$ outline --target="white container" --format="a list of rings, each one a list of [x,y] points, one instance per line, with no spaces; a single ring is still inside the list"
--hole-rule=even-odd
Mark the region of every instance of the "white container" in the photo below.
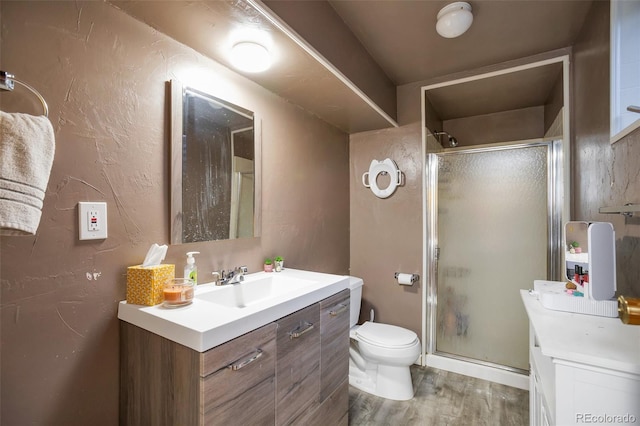
[[[601,222],[579,222],[575,221],[566,223],[565,230],[565,237],[566,249],[565,256],[567,275],[567,279],[578,285],[584,285],[584,294],[586,298],[596,300],[610,300],[615,297],[616,286],[615,233],[611,223]],[[569,248],[573,243],[577,244],[580,249],[581,253],[570,253]],[[576,274],[576,269],[582,270],[585,274]],[[586,281],[582,280],[586,276]]]

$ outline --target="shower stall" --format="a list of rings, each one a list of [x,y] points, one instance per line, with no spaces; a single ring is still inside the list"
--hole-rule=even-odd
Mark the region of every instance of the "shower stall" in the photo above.
[[[485,374],[500,374],[511,385],[523,387],[527,384],[516,375],[528,372],[528,320],[519,297],[519,289],[531,288],[534,279],[551,279],[557,275],[561,233],[559,165],[561,141],[540,141],[495,146],[449,150],[428,155],[427,166],[428,198],[428,298],[431,302],[428,318],[427,363],[436,366],[459,365],[466,369],[484,367]]]
[[[490,73],[476,78],[482,82],[475,86],[473,78],[423,87],[423,141],[425,164],[423,219],[424,232],[423,347],[422,365],[443,369],[521,388],[528,388],[529,354],[529,324],[518,290],[532,288],[535,279],[557,280],[561,277],[563,223],[568,220],[569,122],[569,105],[561,99],[568,99],[568,58],[559,57],[506,71],[510,78],[500,81],[501,74]],[[470,114],[472,103],[480,109],[481,99],[489,99],[498,91],[515,95],[516,89],[508,90],[502,85],[511,82],[514,74],[531,75],[538,71],[548,72],[560,81],[560,97],[563,104],[559,111],[549,107],[555,119],[539,136],[516,138],[514,142],[493,142],[496,138],[483,142],[482,131],[472,133],[471,128],[482,119],[491,121],[480,113]],[[462,92],[477,94],[466,103],[456,96]],[[485,123],[490,135],[495,137],[496,129]],[[461,122],[470,123],[468,127],[462,127]],[[448,85],[457,87],[448,92]],[[473,142],[469,143],[467,136],[472,136]]]

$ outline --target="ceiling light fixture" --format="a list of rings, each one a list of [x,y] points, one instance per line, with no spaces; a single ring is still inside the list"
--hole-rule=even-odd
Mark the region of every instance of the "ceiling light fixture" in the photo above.
[[[242,71],[253,73],[254,72],[261,72],[266,70],[270,67],[272,62],[270,53],[266,47],[256,42],[242,41],[233,45],[230,58],[232,65]]]
[[[454,38],[460,36],[469,29],[473,21],[473,17],[471,5],[466,2],[454,2],[442,8],[437,15],[437,21],[436,30],[442,37],[449,38]]]

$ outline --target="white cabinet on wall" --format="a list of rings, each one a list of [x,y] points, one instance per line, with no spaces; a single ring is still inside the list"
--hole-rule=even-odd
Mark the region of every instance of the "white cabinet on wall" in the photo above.
[[[640,1],[634,0],[611,0],[611,56],[610,60],[611,72],[611,104],[610,131],[611,143],[614,143],[640,126]]]
[[[640,326],[625,325],[617,318],[609,318],[549,310],[543,307],[535,295],[531,295],[525,290],[520,290],[530,323],[530,426],[547,425],[616,424],[640,424]]]

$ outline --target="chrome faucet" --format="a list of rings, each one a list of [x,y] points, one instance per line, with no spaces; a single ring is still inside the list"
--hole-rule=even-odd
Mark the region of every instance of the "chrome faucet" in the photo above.
[[[215,285],[219,286],[229,284],[238,284],[244,280],[244,274],[248,273],[248,268],[245,266],[241,266],[227,272],[226,273],[224,269],[220,272],[213,272],[212,275],[216,276]]]

